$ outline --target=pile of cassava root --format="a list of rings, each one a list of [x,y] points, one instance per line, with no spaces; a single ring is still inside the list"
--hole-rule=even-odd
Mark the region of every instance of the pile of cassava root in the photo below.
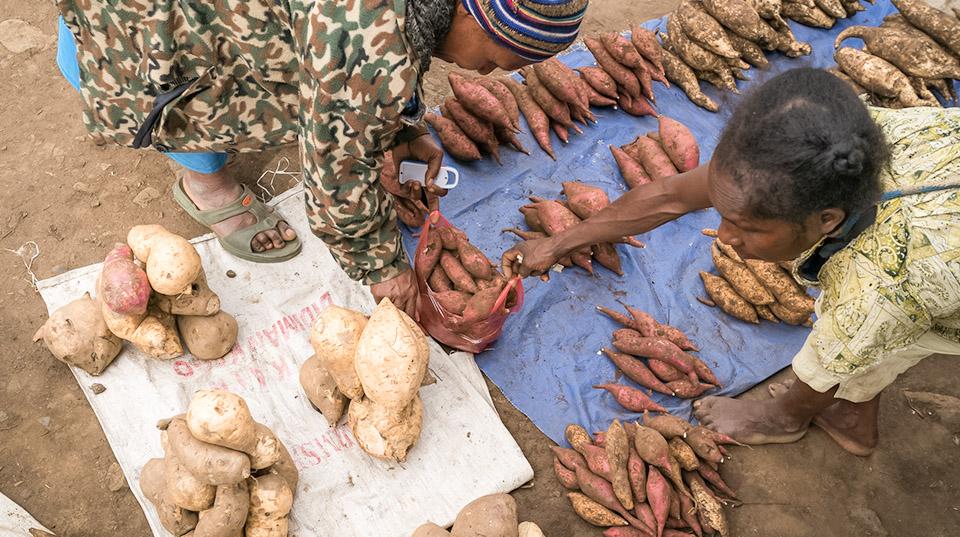
[[[34,336],[35,341],[41,339],[55,357],[92,375],[99,375],[119,353],[124,339],[146,355],[166,360],[182,356],[184,343],[194,357],[205,360],[221,358],[233,348],[237,337],[237,322],[232,316],[220,310],[220,299],[208,286],[199,255],[190,242],[158,225],[139,225],[129,231],[126,244],[118,243],[107,255],[97,282],[96,300],[88,294],[56,310]]]
[[[621,423],[615,419],[606,431],[596,433],[593,439],[582,426],[571,424],[566,428],[565,437],[573,449],[552,446],[555,455],[554,471],[561,484],[570,491],[568,497],[576,513],[591,525],[609,528],[602,533],[606,537],[677,537],[715,535],[726,537],[729,533],[723,503],[736,500],[735,494],[721,478],[718,469],[727,454],[723,444],[737,443],[730,438],[703,427],[694,427],[684,420],[669,414],[651,416],[645,412],[642,423]]]
[[[814,309],[814,301],[797,282],[790,272],[789,265],[782,266],[776,263],[752,259],[742,259],[732,247],[715,238],[711,246],[712,259],[719,275],[700,272],[709,300],[698,296],[701,302],[711,307],[715,306],[739,320],[757,324],[761,319],[777,323],[782,321],[788,324],[809,326]],[[716,230],[706,229],[702,232],[709,237],[717,237]]]
[[[431,522],[427,522],[416,529],[410,537],[544,537],[544,533],[535,523],[527,521],[518,524],[517,506],[515,500],[508,494],[498,493],[480,497],[463,507],[458,514],[449,532],[443,528]]]
[[[699,147],[695,138],[690,130],[678,121],[663,115],[658,115],[658,133],[649,132],[644,136],[639,136],[629,144],[619,147],[613,145],[609,146],[626,184],[631,188],[691,170],[699,166],[700,156]]]
[[[720,387],[720,382],[710,367],[702,360],[686,351],[696,352],[700,350],[679,328],[657,322],[650,314],[624,304],[628,316],[602,306],[597,306],[597,310],[624,327],[613,332],[613,345],[617,351],[607,348],[601,350],[624,375],[645,388],[664,394],[686,399],[698,397],[709,389]],[[623,384],[607,383],[593,388],[607,390],[622,407],[633,412],[655,411],[666,413],[665,409],[640,390]],[[640,358],[647,358],[646,366]]]
[[[309,400],[334,427],[346,411],[348,423],[361,449],[374,457],[402,462],[410,449],[419,439],[423,421],[423,404],[419,395],[419,388],[426,375],[429,361],[429,348],[427,338],[417,324],[385,297],[368,317],[359,312],[333,305],[326,307],[313,324],[310,337],[314,353],[300,368],[300,383]]]
[[[860,95],[865,95],[873,105],[889,108],[901,108],[919,106],[941,106],[933,92],[939,93],[943,99],[958,102],[953,87],[953,80],[960,79],[960,20],[936,9],[921,0],[893,0],[900,13],[887,16],[879,27],[853,26],[844,29],[835,40],[836,53],[834,57],[838,67],[830,71],[849,84]],[[862,50],[840,46],[848,38],[860,38],[865,44]]]
[[[515,228],[507,228],[502,231],[514,233],[524,240],[536,239],[558,234],[597,213],[610,203],[607,193],[599,188],[579,182],[569,181],[561,183],[566,201],[545,199],[534,196],[529,197],[532,202],[519,208],[530,231],[525,231]],[[592,260],[596,259],[599,264],[622,276],[621,260],[614,244],[610,243],[594,244],[574,252],[559,261],[560,265],[567,267],[576,265],[593,274]],[[645,246],[632,237],[623,237],[620,242],[641,248]]]
[[[788,1],[770,0],[683,0],[675,11],[669,15],[665,33],[660,33],[663,66],[667,78],[683,90],[692,102],[711,112],[719,111],[719,105],[704,94],[698,83],[702,80],[720,89],[738,93],[736,79],[747,80],[744,71],[753,66],[763,69],[769,65],[764,51],[779,51],[792,58],[810,54],[812,50],[809,44],[798,42],[782,16],[791,14],[787,7],[800,6]],[[815,0],[803,0],[803,6],[813,5]]]
[[[224,390],[201,390],[193,396],[186,413],[161,421],[158,425],[165,457],[148,460],[140,474],[139,482],[142,493],[153,505],[164,528],[174,536],[203,537],[286,537],[288,533],[288,516],[298,484],[298,472],[287,449],[268,427],[254,420],[245,401],[240,396]]]

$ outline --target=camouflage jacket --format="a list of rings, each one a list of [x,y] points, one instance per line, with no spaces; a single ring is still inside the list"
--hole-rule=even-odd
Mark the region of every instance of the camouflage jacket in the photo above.
[[[404,34],[405,0],[131,0],[54,0],[77,41],[85,124],[94,136],[126,146],[155,148],[160,151],[253,151],[298,141],[305,185],[307,211],[312,231],[326,242],[335,258],[351,278],[370,284],[390,279],[408,267],[392,201],[377,181],[385,150],[427,131],[419,124],[423,112],[419,64]]]

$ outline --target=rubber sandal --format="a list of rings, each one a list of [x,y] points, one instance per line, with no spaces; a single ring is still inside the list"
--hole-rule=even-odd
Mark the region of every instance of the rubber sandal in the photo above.
[[[176,181],[173,188],[174,199],[193,219],[209,229],[212,225],[234,216],[249,212],[256,216],[257,222],[223,237],[217,236],[219,242],[226,251],[238,258],[257,263],[272,263],[285,261],[297,256],[303,247],[299,237],[291,241],[285,241],[285,246],[279,249],[272,249],[257,253],[251,249],[250,243],[253,237],[259,233],[275,227],[282,219],[275,214],[274,210],[258,199],[246,185],[242,185],[243,191],[237,199],[223,208],[208,210],[200,210],[184,191],[181,178]]]

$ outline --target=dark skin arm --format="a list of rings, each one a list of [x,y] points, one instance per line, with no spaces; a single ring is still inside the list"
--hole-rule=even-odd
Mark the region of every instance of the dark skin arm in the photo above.
[[[712,206],[708,189],[708,163],[688,172],[632,189],[595,215],[557,235],[545,238],[520,242],[502,256],[503,273],[509,278],[515,273],[525,277],[543,274],[561,258],[582,247],[605,242],[617,242],[623,237],[643,233],[690,212]]]

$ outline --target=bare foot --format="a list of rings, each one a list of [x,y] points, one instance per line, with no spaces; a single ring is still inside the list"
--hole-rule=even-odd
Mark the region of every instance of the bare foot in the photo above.
[[[878,398],[864,403],[853,403],[842,399],[824,410],[814,417],[812,423],[823,430],[842,448],[849,453],[862,457],[869,456],[875,449],[878,443],[879,434],[878,430],[877,409],[879,402]],[[795,381],[788,380],[783,383],[773,383],[767,388],[770,395],[775,398],[783,395]]]
[[[782,412],[773,400],[762,401],[752,400],[742,400],[717,396],[710,396],[694,402],[694,415],[704,426],[730,436],[736,440],[748,444],[791,443],[803,437],[807,429],[807,424],[799,423]]]
[[[234,201],[241,195],[242,189],[241,185],[221,171],[209,175],[185,170],[183,177],[184,191],[200,210],[208,210],[223,207]],[[295,240],[297,234],[285,221],[281,221],[276,227],[259,233],[251,239],[251,249],[256,252],[283,248],[287,241]],[[223,237],[235,231],[256,224],[256,217],[248,212],[232,217],[212,225],[211,228],[216,235]]]

